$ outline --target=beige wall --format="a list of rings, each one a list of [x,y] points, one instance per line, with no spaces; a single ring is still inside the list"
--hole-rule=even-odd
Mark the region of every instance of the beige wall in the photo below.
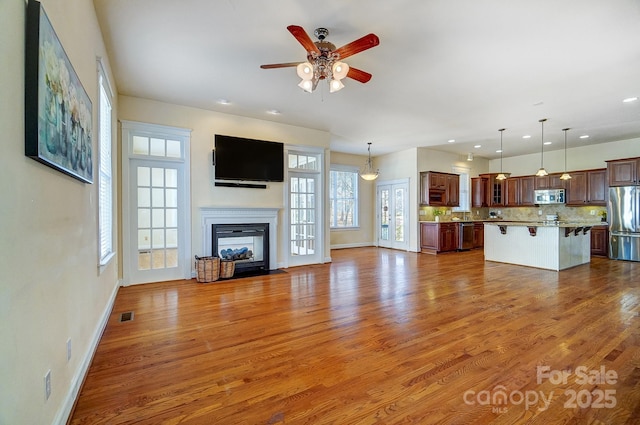
[[[379,156],[374,159],[374,166],[378,167],[380,171],[380,176],[376,182],[379,183],[402,179],[409,179],[409,192],[410,196],[409,205],[409,244],[408,251],[417,251],[419,243],[418,234],[418,199],[416,195],[419,189],[417,162],[417,149],[413,148],[402,151]]]
[[[339,248],[363,246],[371,246],[375,244],[374,223],[375,213],[374,209],[375,199],[375,181],[367,181],[359,178],[358,195],[358,213],[359,227],[355,229],[342,230],[336,229],[330,231],[330,243],[332,248]],[[359,169],[362,167],[367,159],[367,156],[355,155],[335,152],[331,152],[331,164],[349,166]]]
[[[568,171],[602,168],[606,168],[606,160],[634,157],[640,157],[640,139],[631,139],[600,144],[567,149],[567,167]],[[540,167],[541,153],[503,158],[503,171],[511,172],[513,176],[534,175]],[[544,167],[549,173],[562,172],[564,168],[564,150],[544,151]],[[498,172],[500,165],[499,159],[490,161],[491,172]]]
[[[489,172],[489,160],[476,156],[473,161],[466,161],[466,155],[462,156],[450,153],[427,148],[419,148],[417,151],[418,156],[417,160],[419,172],[426,171],[433,171],[451,173],[454,166],[459,167],[470,168],[470,177],[475,177],[479,174]]]
[[[0,246],[0,424],[39,424],[64,423],[91,355],[117,287],[117,265],[114,260],[102,272],[98,270],[97,184],[85,184],[26,157],[24,153],[24,64],[25,0],[3,0],[0,4],[0,120],[3,138],[0,160],[0,192],[2,199],[0,210],[1,241]],[[43,1],[43,5],[65,50],[93,104],[94,144],[97,140],[97,75],[96,56],[103,56],[110,71],[92,2],[87,0]],[[44,375],[51,369],[52,394],[49,400],[44,399]],[[72,357],[68,363],[66,357],[66,342],[70,337],[72,344]],[[97,148],[92,162],[97,163]]]
[[[218,187],[214,186],[214,170],[212,164],[212,150],[214,146],[214,134],[220,134],[282,142],[289,148],[293,146],[309,146],[324,151],[327,157],[330,141],[329,133],[321,131],[205,110],[170,104],[127,96],[119,96],[119,118],[123,120],[143,122],[191,129],[191,177],[191,205],[192,251],[193,255],[203,255],[203,233],[201,226],[200,208],[218,206],[280,208],[284,207],[284,183],[269,182],[266,189],[246,189]],[[279,240],[283,241],[285,237],[282,210],[279,219]],[[329,258],[329,234],[325,231],[324,258]],[[278,264],[284,263],[283,243],[279,243],[280,247],[278,258]]]

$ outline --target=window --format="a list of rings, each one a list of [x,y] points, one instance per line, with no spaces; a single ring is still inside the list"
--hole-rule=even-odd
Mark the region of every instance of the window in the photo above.
[[[469,212],[471,203],[470,194],[470,169],[463,167],[456,167],[452,167],[452,172],[459,175],[459,207],[452,208],[453,211],[462,212]]]
[[[358,227],[358,174],[357,170],[340,168],[333,166],[330,172],[330,228],[347,228]]]
[[[99,185],[98,203],[99,207],[99,249],[100,265],[102,266],[107,264],[113,255],[113,202],[112,159],[112,135],[111,131],[112,125],[112,121],[111,92],[101,63],[98,61],[99,87],[99,124],[98,128],[99,148],[99,173],[98,177]]]

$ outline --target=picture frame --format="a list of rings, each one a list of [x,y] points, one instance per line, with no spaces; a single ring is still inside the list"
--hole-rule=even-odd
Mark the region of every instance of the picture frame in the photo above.
[[[29,0],[27,7],[25,60],[25,155],[33,159],[86,183],[93,184],[93,164],[92,103],[76,73],[40,2],[33,0]]]

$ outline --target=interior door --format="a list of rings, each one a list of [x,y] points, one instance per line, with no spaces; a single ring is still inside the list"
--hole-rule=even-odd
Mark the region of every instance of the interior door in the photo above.
[[[130,283],[140,283],[183,279],[182,262],[184,248],[180,243],[179,233],[184,230],[179,228],[179,216],[185,213],[179,189],[182,184],[181,178],[183,171],[181,165],[175,164],[158,163],[153,161],[134,160],[130,162],[132,175],[130,195],[131,219],[130,257],[131,265]]]
[[[122,140],[127,149],[123,155],[123,192],[122,196],[123,236],[123,285],[184,279],[190,279],[193,263],[191,259],[189,175],[189,143],[190,134],[188,130],[156,125],[122,121]]]
[[[322,155],[316,153],[291,151],[287,153],[288,173],[287,185],[288,189],[288,233],[289,245],[287,262],[289,266],[296,266],[321,263],[323,259],[322,226],[322,191],[320,178],[322,169]]]
[[[378,214],[376,214],[378,234],[378,246],[395,249],[408,249],[408,190],[409,184],[408,180],[402,180],[390,182],[381,182],[377,184],[377,196],[376,202]]]

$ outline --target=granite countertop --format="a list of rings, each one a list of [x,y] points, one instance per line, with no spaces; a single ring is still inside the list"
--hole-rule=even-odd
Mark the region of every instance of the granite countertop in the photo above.
[[[508,221],[504,220],[506,221],[490,222],[490,224],[505,226],[512,226],[535,227],[558,227],[562,228],[585,227],[593,227],[597,226],[608,225],[608,223],[600,222],[589,222],[567,221],[549,222],[551,221]]]

